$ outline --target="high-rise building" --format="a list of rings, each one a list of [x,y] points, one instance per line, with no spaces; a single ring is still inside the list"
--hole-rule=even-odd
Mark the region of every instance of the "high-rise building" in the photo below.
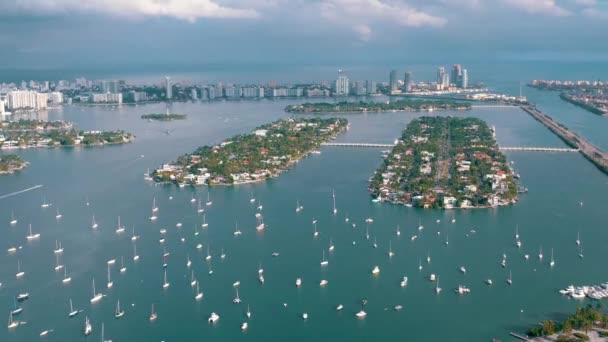
[[[167,100],[171,100],[172,98],[172,86],[170,77],[165,77],[166,98]]]
[[[445,67],[439,67],[437,71],[437,80],[436,82],[441,85],[443,82],[444,77],[443,76],[446,72]]]
[[[5,106],[4,101],[0,99],[0,114],[4,114],[5,112]]]
[[[119,93],[119,82],[115,80],[101,80],[100,85],[101,93],[110,93],[114,94]]]
[[[196,88],[192,88],[191,91],[191,95],[190,93],[191,99],[196,100],[198,99],[198,96]]]
[[[452,83],[459,87],[461,86],[462,72],[462,68],[460,64],[455,64],[452,66],[451,75],[451,79]]]
[[[405,92],[411,92],[412,90],[413,81],[412,74],[411,72],[405,72],[404,77],[404,82]]]
[[[24,91],[20,90],[18,91],[12,91],[7,94],[7,104],[9,110],[28,109],[43,109],[47,107],[48,97],[47,93],[39,93],[31,91]]]
[[[356,84],[355,89],[355,93],[357,96],[361,96],[366,95],[366,89],[365,84],[367,84],[363,81],[357,81]]]
[[[376,94],[377,92],[377,85],[376,81],[370,80],[368,81],[367,82],[367,87],[366,85],[367,91],[367,93],[371,95],[372,94]]]
[[[394,69],[390,71],[389,80],[389,90],[391,94],[397,92],[398,88],[398,83],[397,70]]]
[[[343,75],[341,75],[336,79],[335,84],[335,95],[340,96],[345,96],[349,95],[349,78]]]
[[[466,69],[462,69],[462,73],[460,83],[460,87],[463,88],[463,89],[468,87],[468,70]]]

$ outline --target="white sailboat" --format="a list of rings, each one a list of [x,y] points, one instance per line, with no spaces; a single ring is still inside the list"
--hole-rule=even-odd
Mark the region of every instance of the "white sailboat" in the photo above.
[[[320,264],[322,266],[327,266],[328,264],[328,260],[325,259],[325,252],[323,249],[322,253],[323,252],[322,256],[322,260]]]
[[[190,268],[192,263],[189,257],[189,255],[187,255],[187,260],[186,264],[187,268]]]
[[[9,223],[11,224],[9,225],[15,225],[19,222],[18,221],[15,216],[14,213],[14,211],[12,211],[11,214],[11,219]]]
[[[207,199],[206,206],[211,206],[213,202],[210,199],[210,194],[208,190],[207,195]]]
[[[107,288],[109,289],[113,287],[113,283],[111,279],[110,265],[108,263],[107,270]]]
[[[170,284],[167,280],[167,275],[166,270],[165,268],[164,272],[163,289],[167,289],[170,285]]]
[[[255,198],[253,193],[252,191],[251,196],[249,200],[250,203],[255,203]]]
[[[62,215],[59,211],[57,207],[56,212],[56,216],[55,216],[58,220],[62,218]]]
[[[388,255],[389,257],[393,257],[394,256],[394,252],[392,251],[392,247],[391,240],[389,240],[389,248]]]
[[[549,262],[550,267],[552,267],[556,264],[555,263],[553,255],[553,247],[551,250],[551,257],[550,264]]]
[[[300,205],[299,200],[297,200],[295,212],[296,210],[296,213],[300,213],[303,209],[303,206]]]
[[[251,317],[251,313],[250,308],[248,303],[248,305],[246,315],[249,320]]]
[[[577,232],[576,245],[579,246],[581,244],[580,239],[580,232]]]
[[[258,199],[258,204],[257,208],[260,212],[261,211],[263,210],[263,206],[260,199],[259,201]]]
[[[92,221],[91,228],[93,229],[97,229],[98,227],[98,225],[95,219],[95,215],[93,213],[92,217]]]
[[[400,230],[400,226],[398,225],[396,229],[396,235],[399,237],[401,234]]]
[[[209,261],[213,258],[212,257],[210,253],[210,247],[208,243],[207,248],[207,254],[205,260]]]
[[[335,216],[336,215],[338,211],[336,207],[336,198],[334,189],[332,189],[332,194],[333,208],[332,212]]]
[[[366,240],[370,241],[369,240],[370,238],[369,231],[369,223],[367,223],[366,228],[366,236],[365,234]]]
[[[20,264],[20,260],[18,260],[17,263],[17,269],[16,278],[18,279],[24,277],[25,273],[25,272],[21,270]]]
[[[201,227],[206,228],[208,227],[208,223],[206,221],[206,214],[204,214],[203,217],[203,224],[202,222]]]
[[[520,238],[518,231],[518,225],[516,225],[515,232],[515,240],[519,240],[519,236]]]
[[[51,206],[51,204],[46,202],[46,200],[47,199],[43,198],[43,203],[41,205],[42,208],[47,208]]]
[[[506,282],[508,283],[506,284],[512,285],[512,273],[510,269],[509,274],[509,275]]]
[[[233,234],[234,236],[238,236],[242,234],[243,233],[239,230],[238,225],[238,220],[235,220],[235,230]]]
[[[69,318],[70,318],[74,317],[80,313],[80,311],[73,308],[72,300],[70,297],[69,303],[70,301],[70,305]]]
[[[29,242],[29,240],[34,240],[40,238],[40,233],[33,234],[32,231],[32,227],[30,223],[29,228],[29,235],[26,236],[26,238]]]
[[[13,329],[19,326],[19,322],[14,320],[13,321],[13,317],[12,313],[9,313],[8,329]]]
[[[265,225],[263,221],[263,217],[261,216],[260,215],[257,219],[257,223],[256,228],[257,231],[260,231],[265,229]]]
[[[540,261],[541,260],[542,262],[543,256],[542,245],[540,245],[538,257]]]
[[[202,201],[199,196],[198,200],[197,201],[197,213],[203,213],[204,211],[203,207],[202,206]]]
[[[221,249],[220,257],[221,259],[225,259],[226,257],[226,255],[223,249],[223,246]]]
[[[115,313],[115,318],[118,318],[116,319],[123,317],[125,313],[123,309],[122,311],[120,307],[120,302],[118,299],[117,302]]]
[[[316,221],[313,221],[314,232],[313,235],[314,237],[318,237],[319,233],[317,230],[317,226]]]
[[[156,311],[155,313],[154,304],[152,304],[151,307],[151,313],[149,317],[150,322],[151,321],[155,321],[157,318],[158,317]]]
[[[197,301],[202,299],[203,298],[203,294],[200,290],[199,287],[199,283],[197,280],[196,285],[196,291],[195,300],[197,300]]]
[[[137,253],[136,244],[136,242],[134,241],[132,242],[133,246],[133,259],[134,261],[138,261],[140,257],[139,256]]]
[[[194,270],[192,270],[191,275],[191,281],[190,283],[193,288],[197,283],[197,281],[194,274]]]
[[[105,337],[105,331],[104,324],[102,321],[101,332],[101,342],[112,342],[112,340],[106,340]]]
[[[579,246],[579,255],[578,253],[579,258],[583,259],[582,258],[584,257],[583,252],[583,247],[581,243]]]
[[[90,321],[87,316],[85,319],[85,323],[84,334],[86,336],[90,335],[92,332],[92,327],[90,323]]]
[[[63,284],[66,284],[71,282],[71,277],[68,277],[67,273],[67,269],[68,268],[64,267],[64,277],[62,281]]]
[[[239,296],[238,288],[239,287],[235,288],[236,295],[234,299],[233,298],[233,303],[236,304],[242,303],[241,302],[241,300]]]
[[[332,239],[330,236],[329,249],[328,247],[329,252],[333,252],[335,248],[334,244],[333,243]]]
[[[103,294],[101,293],[96,293],[95,284],[94,278],[92,281],[92,286],[93,296],[90,301],[92,303],[96,303],[100,301],[103,297]]]
[[[373,247],[376,248],[378,247],[376,238],[374,235],[374,238]]]
[[[440,288],[439,285],[439,278],[440,277],[436,276],[436,284],[435,291],[438,295],[442,290],[441,286]]]
[[[418,267],[419,271],[422,271],[423,267],[421,261],[421,259],[419,259],[419,266]]]
[[[118,216],[118,223],[116,231],[117,234],[120,234],[124,232],[125,231],[125,227],[121,225],[120,216]]]
[[[153,213],[158,211],[159,209],[156,203],[156,201],[155,197],[153,198],[152,211]]]
[[[125,273],[127,269],[124,264],[124,258],[125,257],[121,256],[121,262],[120,273]]]
[[[11,312],[11,313],[13,316],[18,315],[23,312],[23,308],[17,304],[17,300],[15,298],[14,301],[14,308]]]

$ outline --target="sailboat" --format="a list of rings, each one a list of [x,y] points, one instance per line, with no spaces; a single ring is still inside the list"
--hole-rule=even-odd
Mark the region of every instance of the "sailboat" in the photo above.
[[[448,246],[449,244],[449,240],[448,239],[449,235],[446,231],[446,236],[445,245]]]
[[[208,243],[207,248],[207,254],[205,259],[208,261],[209,261],[213,258],[212,257],[210,253],[210,248]]]
[[[92,283],[93,296],[90,301],[92,303],[100,302],[99,301],[103,298],[103,294],[101,293],[96,293],[95,286],[95,282],[93,278]]]
[[[255,198],[253,193],[252,191],[251,196],[249,200],[250,203],[255,203]]]
[[[314,231],[313,236],[316,237],[320,234],[319,233],[317,230],[317,226],[316,221],[313,221]]]
[[[121,264],[120,273],[125,273],[127,269],[124,265],[124,258],[125,257],[121,256]]]
[[[303,206],[300,206],[299,200],[297,200],[295,212],[296,210],[296,213],[298,213],[302,211],[303,210]]]
[[[16,299],[14,299],[14,307],[16,308],[11,311],[11,315],[17,315],[21,313],[22,313],[23,309],[22,307],[18,306]]]
[[[200,195],[197,201],[197,213],[201,213],[205,211],[204,210],[202,206],[202,200],[201,202]]]
[[[222,246],[220,256],[221,259],[225,259],[226,257],[226,253],[225,255],[224,251]]]
[[[551,250],[551,257],[550,264],[549,262],[550,267],[552,267],[556,264],[555,263],[553,256],[553,247]]]
[[[138,261],[140,257],[139,256],[137,253],[136,244],[135,240],[134,242],[133,240],[133,259],[134,261]]]
[[[542,262],[543,256],[542,246],[541,244],[539,251],[539,255],[538,253],[539,260],[541,260]]]
[[[420,231],[424,229],[424,227],[421,222],[421,220],[419,217],[419,223],[418,230]]]
[[[580,232],[577,232],[576,245],[579,246],[581,244],[580,239]]]
[[[373,247],[376,248],[378,247],[376,239],[376,237],[374,237],[374,240]]]
[[[197,280],[196,285],[196,291],[195,300],[197,300],[197,301],[202,299],[203,298],[203,294],[204,293],[200,292],[199,286],[199,282]]]
[[[14,211],[12,211],[11,214],[11,219],[9,223],[11,224],[9,225],[16,225],[18,221],[15,217],[14,215]]]
[[[258,199],[258,204],[257,208],[260,212],[261,211],[263,210],[263,206],[260,199],[259,201]]]
[[[46,200],[47,199],[43,198],[43,203],[41,205],[42,208],[48,208],[51,204],[46,202]]]
[[[155,197],[153,198],[152,211],[153,213],[158,211],[159,208],[158,207],[156,203],[156,201]]]
[[[113,283],[111,279],[110,266],[108,263],[107,270],[107,288],[109,289],[113,287]]]
[[[74,309],[73,306],[72,300],[70,297],[69,303],[70,301],[70,305],[69,318],[70,318],[74,317],[79,314],[80,311]]]
[[[507,279],[507,283],[510,285],[512,285],[512,273],[510,269],[509,274],[509,275]]]
[[[56,216],[55,216],[58,220],[62,218],[62,215],[59,211],[57,207],[56,212]]]
[[[163,288],[163,289],[167,289],[170,285],[170,284],[167,280],[167,274],[165,269],[164,273]]]
[[[206,221],[206,213],[203,217],[203,222],[201,226],[204,228],[207,228],[208,227],[208,223]]]
[[[236,236],[238,236],[242,234],[242,233],[238,228],[238,221],[235,221],[235,230],[233,234]]]
[[[121,225],[120,216],[118,216],[118,223],[116,231],[117,234],[123,233],[125,231],[125,227]]]
[[[58,242],[56,239],[56,246],[54,252],[55,254],[59,254],[63,253],[64,249],[61,246],[61,242]]]
[[[192,287],[196,285],[197,281],[194,275],[194,270],[192,270],[191,275],[191,283],[190,283]]]
[[[59,254],[55,254],[56,258],[56,265],[54,269],[56,270],[54,271],[61,271],[59,270],[63,269],[64,265],[60,264],[59,258]]]
[[[399,237],[401,234],[400,230],[400,226],[398,225],[396,229],[396,235]]]
[[[9,317],[8,326],[9,329],[13,329],[19,326],[19,322],[13,320],[13,316],[12,313],[9,313]]]
[[[421,261],[421,259],[419,259],[419,266],[418,267],[419,271],[422,271],[423,267]]]
[[[123,317],[125,313],[124,310],[121,310],[120,305],[119,299],[118,301],[117,299],[117,304],[115,312],[115,318],[118,318],[116,319]]]
[[[258,221],[256,226],[256,230],[259,231],[264,230],[265,226],[264,221],[263,223],[263,218],[261,215],[259,218],[258,216]]]
[[[92,218],[92,223],[91,225],[92,229],[96,229],[98,228],[98,224],[97,224],[95,219],[95,215],[93,213]]]
[[[233,299],[233,303],[236,304],[237,304],[241,303],[241,299],[240,299],[238,291],[238,287],[236,288],[235,289],[236,293],[236,297]]]
[[[394,256],[394,252],[392,250],[391,242],[389,239],[389,250],[388,254],[390,258],[391,257]]]
[[[33,234],[32,231],[32,227],[30,223],[29,228],[29,235],[26,236],[26,238],[28,241],[40,238],[40,233]]]
[[[190,268],[192,263],[189,257],[189,255],[187,255],[187,260],[186,264],[187,268]]]
[[[584,256],[583,253],[583,249],[582,245],[583,244],[579,245],[579,253],[578,255],[580,259],[581,257],[581,260]]]
[[[16,274],[16,278],[22,278],[25,274],[25,272],[21,270],[20,266],[20,262],[18,259],[17,264],[17,268],[18,270]]]
[[[151,313],[149,317],[150,322],[151,321],[155,321],[157,319],[157,315],[154,309],[154,304],[152,304],[151,307]]]
[[[105,331],[104,324],[102,321],[101,332],[101,342],[112,342],[112,340],[105,340]]]
[[[92,332],[92,327],[90,323],[90,321],[87,316],[85,319],[85,323],[84,334],[86,336],[90,335]]]
[[[250,308],[248,303],[248,305],[246,315],[249,320],[251,317],[251,313]]]
[[[435,291],[438,295],[442,290],[442,289],[443,288],[439,287],[439,278],[440,277],[436,276],[436,286]]]
[[[328,247],[329,252],[333,252],[335,248],[331,237],[330,236],[329,249]]]
[[[64,277],[62,281],[62,283],[66,284],[71,282],[71,277],[68,277],[67,274],[67,268],[64,267]]]
[[[210,194],[208,190],[207,195],[207,199],[206,206],[211,206],[213,202],[210,199]]]
[[[515,240],[519,240],[519,236],[520,238],[518,231],[518,225],[516,225],[515,232]]]
[[[427,264],[430,264],[431,261],[430,252],[427,252],[427,257],[426,261],[427,259]]]
[[[332,194],[333,208],[332,212],[334,215],[337,214],[338,211],[336,207],[336,198],[334,189],[332,189]]]
[[[319,264],[322,266],[327,266],[328,264],[328,260],[325,259],[325,252],[323,249],[323,254],[321,263]]]
[[[366,226],[366,240],[370,241],[368,240],[370,239],[369,232],[369,222]]]

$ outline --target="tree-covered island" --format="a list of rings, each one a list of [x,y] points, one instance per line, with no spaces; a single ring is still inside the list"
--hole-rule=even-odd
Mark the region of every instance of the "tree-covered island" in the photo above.
[[[14,154],[10,154],[4,155],[0,154],[0,175],[5,174],[9,174],[23,169],[27,167],[28,163],[24,161],[18,156]]]
[[[112,144],[121,144],[130,142],[134,139],[133,135],[120,130],[114,131],[86,131],[74,129],[74,123],[63,121],[21,120],[17,121],[12,121],[0,122],[0,149],[25,148],[48,147],[94,146]]]
[[[313,118],[307,119],[299,118],[281,119],[258,127],[252,133],[235,136],[217,145],[200,147],[191,154],[181,156],[174,163],[164,165],[153,172],[152,176],[156,182],[171,183],[182,185],[232,185],[265,181],[269,178],[275,177],[325,142],[334,138],[339,134],[347,129],[348,123],[346,119],[338,118]]]
[[[453,101],[431,100],[415,100],[405,99],[391,102],[349,102],[327,103],[307,103],[295,105],[288,105],[285,109],[286,112],[293,113],[349,113],[372,112],[415,111],[452,110],[466,110],[471,109],[471,104]]]
[[[187,118],[187,115],[183,114],[177,114],[169,113],[165,114],[161,113],[153,113],[151,114],[145,114],[140,117],[143,119],[161,121],[183,120]]]
[[[400,139],[372,178],[369,189],[376,201],[381,201],[427,208],[442,208],[446,209],[488,207],[508,205],[517,201],[517,186],[514,180],[512,171],[507,164],[505,156],[499,151],[493,132],[483,120],[473,118],[439,117],[421,117],[410,122]]]

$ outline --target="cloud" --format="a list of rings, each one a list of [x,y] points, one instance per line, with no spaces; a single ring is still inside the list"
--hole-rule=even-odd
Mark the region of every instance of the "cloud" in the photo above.
[[[608,20],[608,11],[604,11],[594,8],[587,8],[582,10],[582,14],[589,18],[596,19],[604,20]]]
[[[507,4],[513,7],[524,11],[530,14],[541,14],[555,16],[567,16],[571,14],[569,11],[557,5],[555,0],[502,0]]]
[[[593,6],[597,4],[597,0],[574,0],[575,3],[581,5],[589,6]]]
[[[343,26],[349,28],[358,34],[361,40],[369,40],[373,33],[373,27],[385,26],[414,27],[443,27],[448,21],[444,18],[430,14],[410,6],[405,3],[396,1],[372,0],[323,0],[320,5],[320,12],[322,17],[329,21]]]
[[[183,20],[194,21],[200,18],[255,18],[260,15],[256,10],[224,6],[213,0],[14,0],[14,6],[6,3],[0,7],[17,12],[24,12],[39,15],[50,15],[80,13],[97,13],[114,16],[129,17],[149,16],[156,17],[171,17]]]

